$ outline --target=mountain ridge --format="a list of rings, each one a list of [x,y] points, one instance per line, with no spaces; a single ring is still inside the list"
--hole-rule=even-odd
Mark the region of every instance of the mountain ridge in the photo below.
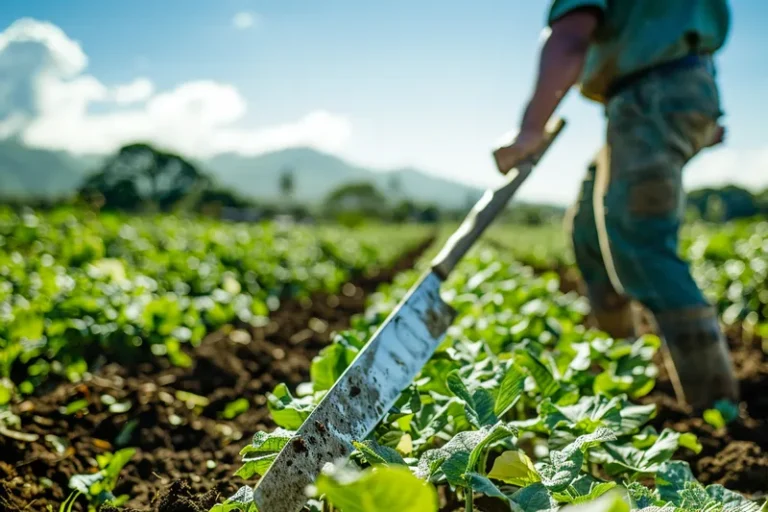
[[[233,189],[241,195],[261,201],[281,200],[283,196],[280,184],[282,173],[291,171],[294,187],[292,201],[317,204],[338,186],[353,182],[370,182],[387,195],[424,203],[434,203],[441,207],[464,207],[477,200],[482,193],[482,189],[411,167],[403,167],[385,170],[376,170],[354,163],[335,155],[307,147],[293,147],[250,156],[227,153],[204,159],[189,159],[214,178],[222,186]],[[96,170],[107,155],[94,155],[78,156],[63,152],[28,147],[16,140],[0,140],[0,195],[7,197],[51,197],[73,193],[84,177]]]

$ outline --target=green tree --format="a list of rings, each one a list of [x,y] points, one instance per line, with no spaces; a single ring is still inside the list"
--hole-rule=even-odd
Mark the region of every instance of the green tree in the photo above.
[[[355,182],[340,186],[328,194],[324,202],[324,210],[326,214],[345,224],[360,224],[365,218],[376,217],[383,218],[388,216],[386,197],[372,184],[367,182]]]
[[[403,200],[398,203],[392,210],[392,220],[397,223],[403,223],[411,219],[415,215],[416,211],[416,207],[411,200]]]
[[[213,181],[195,166],[179,155],[159,150],[146,143],[135,143],[123,147],[105,162],[101,169],[87,178],[78,190],[81,197],[99,198],[105,208],[132,211],[147,208],[169,211],[185,203],[194,203],[202,192],[210,188]]]

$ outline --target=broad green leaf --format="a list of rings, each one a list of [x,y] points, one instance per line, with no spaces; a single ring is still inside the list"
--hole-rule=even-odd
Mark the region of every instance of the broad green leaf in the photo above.
[[[619,397],[615,397],[610,400],[603,396],[583,397],[575,404],[567,406],[559,406],[546,399],[541,405],[539,411],[551,432],[563,427],[577,434],[585,434],[593,432],[600,427],[611,427],[617,430],[621,424],[621,417],[620,410],[622,406],[622,401]]]
[[[270,433],[262,432],[257,432],[253,437],[252,443],[244,447],[240,452],[242,458],[243,464],[237,471],[235,475],[245,479],[249,479],[258,474],[263,476],[267,471],[285,445],[289,443],[293,437],[294,433],[280,428]]]
[[[298,430],[314,408],[311,397],[305,397],[301,399],[296,399],[293,397],[285,384],[281,383],[275,387],[274,392],[267,395],[268,400],[267,405],[273,419],[278,426],[288,430]]]
[[[479,428],[497,423],[498,419],[494,413],[494,401],[489,391],[483,388],[477,388],[471,396],[466,386],[459,375],[458,371],[453,371],[447,376],[446,383],[448,387],[454,395],[465,403],[465,409],[467,418],[474,427]]]
[[[440,471],[445,475],[446,479],[450,485],[466,487],[467,485],[465,478],[465,475],[468,470],[470,457],[468,452],[464,451],[460,451],[452,454],[444,461],[440,467]]]
[[[678,493],[682,499],[681,508],[689,510],[711,510],[716,507],[716,505],[707,493],[703,486],[698,482],[687,482],[684,489]]]
[[[474,410],[474,415],[476,418],[477,426],[487,426],[496,424],[499,420],[494,411],[494,398],[488,390],[483,388],[478,388],[473,392]]]
[[[314,391],[330,390],[346,369],[354,360],[358,352],[358,350],[344,343],[334,343],[323,348],[318,355],[313,358],[310,368],[310,375]]]
[[[474,471],[482,457],[483,452],[492,444],[494,443],[516,435],[517,430],[509,427],[509,426],[499,423],[490,428],[485,430],[487,434],[471,451],[467,471]],[[484,471],[485,467],[480,469]]]
[[[656,472],[655,481],[659,495],[662,500],[679,506],[682,502],[682,497],[680,493],[685,489],[687,483],[696,482],[688,463],[683,461],[671,461],[660,464]]]
[[[541,481],[540,477],[534,466],[533,461],[521,450],[510,450],[503,453],[495,460],[492,468],[488,475],[489,478],[501,481],[516,486],[523,487]]]
[[[501,424],[490,427],[485,427],[476,431],[464,431],[457,434],[447,443],[439,448],[428,450],[422,454],[414,473],[421,479],[430,479],[444,462],[456,454],[461,454],[466,457],[466,463],[461,472],[473,471],[485,448],[492,443],[514,435],[515,430]],[[460,459],[456,458],[452,463],[456,463]]]
[[[740,494],[727,489],[721,485],[714,484],[706,487],[706,492],[712,500],[723,506],[725,510],[737,510],[740,512],[760,512],[761,508],[758,504],[749,500]]]
[[[569,487],[576,478],[581,470],[584,459],[584,454],[579,450],[570,450],[566,452],[554,451],[550,453],[551,463],[542,463],[538,469],[540,475],[542,484],[550,491],[554,493],[564,490]]]
[[[498,498],[508,503],[510,502],[510,499],[488,478],[476,472],[470,472],[465,475],[465,480],[468,486],[472,491],[483,494],[490,497]]]
[[[613,476],[625,473],[655,473],[663,463],[669,460],[681,445],[680,441],[682,435],[670,429],[666,429],[656,438],[651,446],[640,449],[631,444],[605,443],[604,448],[610,458],[604,466],[608,474]],[[686,436],[683,442],[692,447],[691,436]]]
[[[596,478],[589,474],[583,474],[576,478],[565,491],[553,493],[553,497],[560,503],[570,503],[577,504],[592,501],[598,498],[609,491],[617,487],[618,483],[610,481],[603,481]]]
[[[656,416],[656,408],[655,404],[643,405],[636,405],[623,402],[620,410],[621,422],[620,430],[616,435],[626,435],[636,432],[651,419]]]
[[[511,497],[511,501],[518,507],[521,512],[551,512],[557,509],[557,503],[552,497],[548,489],[542,483],[535,483],[516,491]]]
[[[367,440],[361,443],[359,442],[353,442],[354,447],[360,451],[369,464],[395,464],[406,465],[406,463],[397,451],[387,446],[381,446],[373,440]]]
[[[497,394],[494,406],[494,412],[496,416],[500,417],[515,405],[515,404],[521,396],[524,390],[526,375],[516,364],[510,364],[507,369],[502,379]]]
[[[345,470],[324,471],[319,477],[316,485],[318,494],[322,495],[342,512],[388,512],[396,510],[400,512],[436,512],[438,508],[437,492],[431,484],[415,477],[408,468],[400,466],[375,466],[360,472],[352,472]]]
[[[560,385],[555,379],[552,374],[546,366],[528,352],[521,350],[515,351],[515,362],[520,366],[528,370],[539,389],[542,396],[546,398],[554,396],[561,391]]]
[[[609,442],[617,438],[609,429],[600,428],[593,433],[581,436],[562,450],[554,450],[550,452],[550,463],[541,463],[538,469],[542,482],[546,488],[553,492],[561,492],[572,484],[577,478],[584,462],[584,455],[583,451],[597,445]]]

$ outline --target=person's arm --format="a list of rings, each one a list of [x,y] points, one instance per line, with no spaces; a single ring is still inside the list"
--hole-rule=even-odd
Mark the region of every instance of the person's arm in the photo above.
[[[537,149],[542,140],[546,124],[568,91],[579,80],[590,44],[601,19],[602,11],[595,7],[586,7],[570,11],[552,23],[550,35],[546,38],[540,53],[538,74],[533,92],[524,113],[516,140],[509,146],[500,148],[494,153],[499,171],[505,174],[521,160]]]

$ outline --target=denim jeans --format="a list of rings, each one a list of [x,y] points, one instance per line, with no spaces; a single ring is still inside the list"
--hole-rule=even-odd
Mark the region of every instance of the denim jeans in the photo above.
[[[570,230],[576,260],[588,290],[593,309],[600,322],[600,313],[608,317],[628,314],[630,298],[638,301],[656,315],[709,308],[709,304],[693,279],[688,264],[678,255],[678,236],[685,211],[685,195],[682,178],[684,166],[705,147],[714,135],[721,112],[719,94],[713,71],[705,65],[658,74],[650,74],[618,93],[606,105],[607,130],[606,143],[589,167],[572,213]]]

